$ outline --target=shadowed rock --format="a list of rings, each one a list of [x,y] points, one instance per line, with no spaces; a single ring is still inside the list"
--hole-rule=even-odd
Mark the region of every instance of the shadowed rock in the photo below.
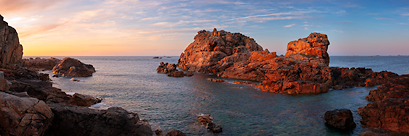
[[[25,97],[23,98],[2,92],[0,92],[0,135],[6,136],[11,135],[18,135],[18,136],[22,135],[26,136],[33,135],[43,135],[47,129],[51,124],[54,115],[51,110],[44,102],[34,98]]]
[[[23,48],[19,41],[18,33],[17,32],[13,27],[9,26],[8,27],[8,23],[4,21],[2,16],[0,14],[0,53],[0,66],[4,68],[11,68],[22,65],[22,59],[23,51],[22,53]]]
[[[149,136],[154,135],[149,124],[146,120],[140,120],[140,119],[137,113],[129,112],[121,108],[117,107],[112,107],[106,110],[99,110],[82,107],[74,106],[61,103],[48,103],[54,114],[54,119],[50,128],[47,132],[47,135],[54,136],[54,135],[73,136],[77,136],[81,135],[86,136],[97,136],[128,135]]]
[[[350,110],[346,109],[335,109],[337,110],[329,111],[325,112],[325,116],[324,117],[326,124],[327,124],[338,129],[347,130],[351,130],[355,128],[356,126],[356,125],[353,119],[352,113]]]
[[[88,77],[93,75],[91,74],[95,72],[95,68],[91,65],[89,64],[85,64],[76,59],[70,58],[63,58],[59,64],[58,64],[52,69],[53,73],[64,76],[73,77]]]

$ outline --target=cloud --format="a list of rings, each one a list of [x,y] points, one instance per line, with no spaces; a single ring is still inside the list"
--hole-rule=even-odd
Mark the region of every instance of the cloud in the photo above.
[[[0,0],[0,6],[1,4],[0,13],[6,14],[8,13],[12,13],[30,10],[32,9],[37,10],[43,10],[47,8],[60,2],[62,2],[58,0]]]
[[[403,16],[409,16],[409,13],[403,13],[405,14],[400,14]]]
[[[291,27],[295,25],[296,24],[290,24],[288,25],[283,26],[285,27]]]
[[[389,18],[376,18],[374,19],[381,20],[393,21],[393,19]]]

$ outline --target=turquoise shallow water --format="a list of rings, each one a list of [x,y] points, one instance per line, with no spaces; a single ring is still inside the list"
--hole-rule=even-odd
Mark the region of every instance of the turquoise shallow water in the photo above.
[[[372,88],[354,88],[342,90],[331,90],[327,93],[315,95],[287,95],[262,92],[251,86],[232,84],[233,80],[227,79],[228,83],[216,83],[204,79],[211,77],[218,78],[212,75],[197,73],[191,77],[176,78],[156,73],[156,69],[161,61],[173,63],[177,63],[178,57],[155,59],[151,57],[74,57],[85,63],[94,65],[97,71],[92,77],[77,78],[82,82],[74,82],[64,77],[57,78],[51,77],[55,86],[66,92],[74,92],[97,96],[104,98],[103,103],[96,106],[100,108],[119,106],[131,111],[139,113],[140,117],[146,119],[155,127],[159,127],[166,132],[176,128],[189,135],[214,135],[196,122],[197,115],[203,113],[213,115],[215,123],[223,127],[223,131],[220,135],[358,135],[364,131],[359,122],[358,107],[364,107],[368,102],[365,97]],[[346,67],[372,67],[374,71],[389,70],[401,74],[408,74],[409,57],[336,57],[331,57],[331,66]],[[340,132],[325,126],[323,116],[326,111],[341,108],[346,108],[352,111],[358,127],[352,131]],[[44,71],[51,75],[51,71]]]

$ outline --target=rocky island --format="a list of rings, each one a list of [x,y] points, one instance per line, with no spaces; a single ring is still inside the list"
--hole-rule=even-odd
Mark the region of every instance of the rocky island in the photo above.
[[[370,92],[366,99],[373,102],[364,107],[360,107],[359,113],[362,117],[361,123],[366,127],[373,128],[379,128],[396,132],[408,133],[409,128],[408,121],[409,116],[408,95],[409,90],[406,82],[409,81],[407,75],[400,75],[387,71],[375,72],[367,68],[349,68],[329,67],[330,58],[327,52],[330,43],[326,34],[312,33],[308,36],[288,43],[286,56],[277,56],[276,52],[271,52],[257,44],[253,38],[250,38],[239,33],[231,33],[223,30],[219,31],[216,28],[212,31],[201,30],[194,38],[194,40],[181,54],[177,64],[168,64],[179,68],[186,71],[195,72],[211,73],[223,78],[227,78],[249,80],[244,84],[251,84],[263,91],[276,93],[295,94],[309,94],[324,93],[331,89],[338,90],[353,87],[368,87],[377,85],[381,85],[377,89]]]

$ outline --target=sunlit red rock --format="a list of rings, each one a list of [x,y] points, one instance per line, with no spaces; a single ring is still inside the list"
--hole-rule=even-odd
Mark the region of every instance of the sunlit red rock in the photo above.
[[[359,113],[362,117],[361,123],[366,127],[373,128],[377,128],[400,132],[409,133],[409,75],[402,75],[402,76],[391,78],[389,78],[387,82],[378,87],[377,89],[370,91],[369,95],[365,98],[369,101],[374,102],[368,104],[364,107],[359,107]]]
[[[328,48],[329,42],[327,35],[318,33],[311,33],[308,37],[300,39],[296,41],[291,41],[287,46],[287,53],[284,55],[287,57],[296,56],[298,57],[294,57],[298,60],[305,60],[305,58],[304,57],[316,59],[318,63],[325,63],[328,67],[329,63],[329,56],[327,52]]]

